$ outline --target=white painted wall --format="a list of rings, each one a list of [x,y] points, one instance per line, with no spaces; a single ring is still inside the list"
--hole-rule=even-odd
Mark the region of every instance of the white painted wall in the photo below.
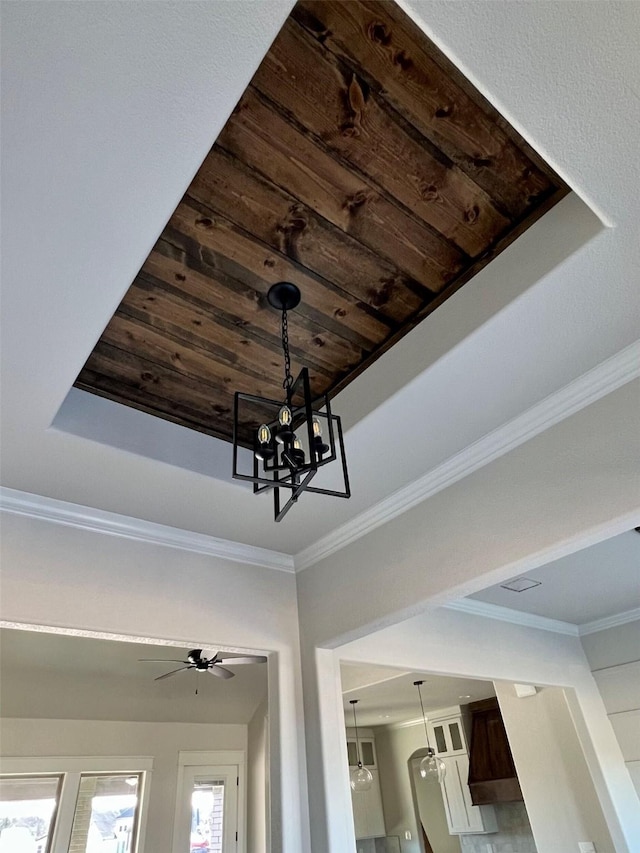
[[[0,721],[2,755],[16,757],[71,756],[151,756],[154,761],[151,777],[148,813],[143,853],[157,853],[170,850],[176,805],[178,758],[179,750],[247,750],[247,725],[216,725],[196,723],[162,723],[4,718]]]
[[[408,762],[414,752],[425,747],[424,729],[421,725],[401,728],[381,727],[375,729],[376,744],[380,781],[387,834],[400,836],[401,853],[421,853],[422,848],[419,840],[421,833],[415,810]],[[422,803],[425,808],[424,813],[436,818],[424,826],[435,853],[460,853],[460,842],[448,833],[440,786],[429,786],[423,783]],[[411,834],[411,841],[404,838],[407,829]]]
[[[556,687],[542,687],[535,695],[521,699],[517,697],[512,683],[496,681],[496,691],[516,768],[538,850],[577,850],[579,841],[592,841],[598,853],[614,853],[615,848],[602,813],[594,785],[588,770],[563,689]]]
[[[256,710],[248,726],[247,767],[247,853],[269,853],[271,848],[268,826],[269,800],[268,727],[268,704],[266,696]]]
[[[457,836],[450,835],[448,828],[442,795],[440,786],[423,782],[419,772],[420,757],[411,760],[413,780],[413,785],[418,806],[418,811],[434,853],[460,853],[461,843]]]
[[[640,619],[581,637],[582,644],[615,732],[627,766],[640,797]]]
[[[321,719],[329,720],[333,705],[340,702],[340,696],[332,697],[333,672],[329,656],[338,670],[340,660],[396,666],[411,670],[474,677],[486,680],[500,679],[517,682],[574,687],[576,704],[570,708],[577,730],[577,735],[617,853],[640,853],[640,814],[637,808],[637,799],[599,693],[590,672],[578,638],[500,622],[444,609],[435,610],[344,645],[335,651],[318,650]],[[333,829],[328,850],[342,851],[353,850],[353,839],[340,816],[346,807],[348,790],[343,794],[342,786],[334,784],[326,793],[326,825]],[[327,777],[341,748],[341,738],[332,739],[330,725],[323,725],[323,764]],[[310,787],[314,792],[314,776],[310,773]]]
[[[628,384],[561,423],[298,575],[298,594],[312,822],[315,848],[340,853],[351,848],[349,821],[344,818],[347,792],[339,785],[328,788],[320,773],[334,779],[344,755],[334,736],[340,709],[332,656],[323,649],[341,647],[340,656],[372,663],[491,679],[499,678],[576,687],[587,723],[583,747],[588,750],[591,738],[598,746],[588,758],[591,773],[604,774],[597,783],[599,795],[609,800],[607,816],[611,823],[622,822],[616,838],[621,850],[640,834],[640,821],[633,792],[601,701],[578,640],[537,631],[521,635],[518,628],[483,620],[460,621],[452,613],[398,623],[449,599],[465,595],[545,563],[584,544],[629,529],[640,515],[637,469],[640,439],[636,426],[640,409],[640,381]],[[433,631],[433,624],[441,624],[455,642]]]
[[[371,630],[413,615],[432,604],[471,593],[549,560],[545,551],[624,515],[640,517],[640,490],[638,484],[640,380],[628,384],[382,526],[298,575],[298,596],[303,644],[335,647]],[[631,516],[619,532],[633,526]],[[619,531],[608,530],[602,539]]]
[[[253,567],[184,551],[73,528],[21,516],[2,514],[1,548],[2,570],[1,618],[7,622],[139,639],[150,638],[193,646],[269,652],[269,722],[270,728],[273,853],[299,853],[308,849],[305,770],[300,685],[295,577],[288,573]]]

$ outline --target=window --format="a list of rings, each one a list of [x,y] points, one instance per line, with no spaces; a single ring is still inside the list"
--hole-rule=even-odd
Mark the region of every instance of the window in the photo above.
[[[7,776],[0,778],[0,853],[49,853],[61,788],[62,774],[47,776]]]
[[[190,853],[223,853],[222,845],[224,831],[225,779],[209,780],[198,779],[194,782],[191,798],[191,824]]]
[[[173,853],[243,853],[245,846],[244,834],[245,784],[245,756],[243,751],[180,751],[179,756],[178,779],[173,845]]]
[[[0,779],[0,853],[134,853],[143,847],[144,827],[149,790],[148,773],[153,768],[153,758],[143,756],[127,757],[3,757]]]
[[[113,774],[109,775],[89,774],[81,774],[69,846],[69,853],[133,853],[137,831],[139,812],[139,800],[137,792],[141,787],[141,774]]]

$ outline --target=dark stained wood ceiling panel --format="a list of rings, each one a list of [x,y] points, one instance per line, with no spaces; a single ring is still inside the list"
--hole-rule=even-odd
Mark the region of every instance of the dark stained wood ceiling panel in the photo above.
[[[205,433],[230,440],[235,390],[277,399],[282,398],[283,363],[278,314],[269,307],[266,295],[271,284],[286,279],[300,286],[303,301],[289,321],[293,373],[307,365],[314,393],[336,393],[446,299],[569,191],[566,186],[401,10],[395,3],[372,0],[299,0],[75,382],[78,387]],[[261,420],[260,410],[248,411],[249,426]]]

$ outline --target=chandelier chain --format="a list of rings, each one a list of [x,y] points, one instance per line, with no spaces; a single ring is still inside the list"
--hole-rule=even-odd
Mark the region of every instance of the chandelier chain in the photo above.
[[[288,329],[288,318],[286,308],[284,308],[282,312],[282,342],[284,354],[285,368],[285,378],[283,382],[283,387],[288,393],[293,383],[293,377],[291,373],[291,364],[289,348]]]

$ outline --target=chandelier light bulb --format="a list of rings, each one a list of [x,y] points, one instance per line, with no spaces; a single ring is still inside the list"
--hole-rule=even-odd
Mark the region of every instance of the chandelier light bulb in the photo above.
[[[294,439],[293,444],[294,449],[298,450],[302,450],[302,445],[297,435]]]
[[[264,445],[269,443],[271,439],[271,432],[269,428],[266,424],[262,424],[259,428],[258,433],[258,439],[260,443]]]
[[[318,418],[314,417],[312,423],[313,429],[313,433],[314,437],[322,438],[322,428],[320,422]]]
[[[290,408],[286,404],[280,408],[278,419],[281,427],[290,427],[292,420],[292,416]]]

